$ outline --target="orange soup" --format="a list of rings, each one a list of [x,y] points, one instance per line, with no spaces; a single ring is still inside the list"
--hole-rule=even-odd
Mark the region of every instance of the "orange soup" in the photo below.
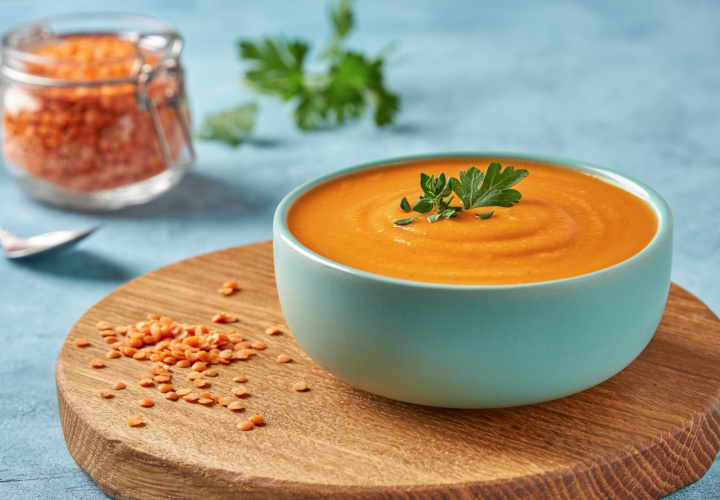
[[[630,258],[647,246],[657,232],[658,220],[652,209],[636,195],[581,171],[530,161],[502,159],[502,165],[528,170],[530,175],[513,187],[522,193],[521,201],[512,207],[482,207],[461,212],[458,217],[430,222],[426,216],[431,214],[405,213],[400,207],[400,200],[406,196],[412,207],[421,194],[420,173],[458,177],[460,171],[474,166],[485,172],[492,159],[464,158],[437,158],[368,169],[330,180],[305,193],[290,208],[287,221],[291,233],[307,248],[335,262],[375,274],[412,281],[465,285],[496,285],[541,282],[582,275],[612,266]],[[398,226],[393,221],[419,215],[412,224]],[[474,215],[495,210],[489,219],[482,220]],[[456,196],[451,205],[463,206]]]

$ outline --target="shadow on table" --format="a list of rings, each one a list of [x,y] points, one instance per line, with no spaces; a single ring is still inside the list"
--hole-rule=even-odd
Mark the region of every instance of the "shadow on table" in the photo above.
[[[122,219],[168,217],[184,217],[202,214],[245,212],[252,208],[253,211],[264,211],[270,204],[275,205],[277,201],[254,189],[252,179],[247,179],[245,184],[237,178],[241,175],[222,181],[195,173],[190,171],[180,183],[167,193],[150,203],[131,207],[114,212],[109,212],[100,214],[105,218],[111,219],[116,218]]]
[[[37,272],[78,279],[105,281],[126,281],[134,276],[127,270],[113,262],[86,250],[73,248],[54,254],[12,261],[14,265],[22,267]]]

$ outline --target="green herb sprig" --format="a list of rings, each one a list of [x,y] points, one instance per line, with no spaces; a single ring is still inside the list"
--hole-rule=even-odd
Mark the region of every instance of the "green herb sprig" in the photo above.
[[[447,178],[443,172],[436,178],[421,172],[420,184],[423,193],[412,208],[413,211],[423,214],[428,213],[435,208],[435,212],[426,218],[431,222],[435,222],[442,217],[450,219],[457,216],[463,209],[468,210],[480,207],[493,206],[510,207],[519,202],[522,197],[521,192],[510,188],[529,175],[528,171],[524,169],[516,169],[509,165],[504,170],[499,162],[491,162],[485,174],[476,167],[472,167],[465,171],[460,171],[458,179],[453,177]],[[420,217],[413,217],[394,221],[394,225],[406,225],[412,223]],[[456,196],[446,199],[453,191],[462,203],[463,207],[449,205]],[[401,207],[406,212],[410,212],[409,205],[405,196],[401,201]],[[481,219],[489,219],[494,213],[494,211],[474,215]]]
[[[250,89],[295,103],[294,119],[298,127],[304,130],[311,130],[336,126],[360,117],[368,110],[372,111],[376,125],[382,127],[392,123],[400,108],[400,98],[385,87],[384,76],[385,57],[390,50],[385,50],[373,57],[346,47],[347,38],[356,25],[352,9],[353,0],[341,0],[329,11],[332,30],[329,40],[320,57],[326,67],[325,72],[309,73],[305,66],[312,45],[302,40],[288,40],[283,37],[266,37],[258,41],[244,40],[239,41],[239,53],[241,58],[250,64],[243,81]],[[202,126],[201,138],[220,141],[234,146],[243,141],[243,134],[236,133],[234,123],[245,119],[233,118],[233,114],[238,113],[246,117],[248,111],[238,108],[208,118]],[[245,134],[251,130],[251,126],[244,129]]]

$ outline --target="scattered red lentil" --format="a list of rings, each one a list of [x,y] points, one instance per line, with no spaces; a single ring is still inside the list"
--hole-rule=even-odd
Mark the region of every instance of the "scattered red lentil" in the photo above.
[[[264,424],[264,419],[262,416],[256,415],[252,415],[254,416],[249,417],[249,421],[256,426],[260,426]]]
[[[154,402],[152,400],[148,399],[145,398],[138,401],[138,404],[143,407],[150,407],[154,406]]]
[[[126,386],[127,385],[123,382],[119,381],[113,387],[114,390],[120,390],[125,388]]]
[[[271,335],[278,335],[283,333],[284,332],[280,329],[276,327],[270,327],[265,330],[265,332],[266,334]]]
[[[158,389],[162,393],[166,393],[170,391],[172,391],[173,388],[172,385],[168,384],[161,384]]]
[[[200,396],[198,394],[194,393],[191,392],[184,396],[183,395],[183,399],[189,402],[197,402],[200,398]]]
[[[116,333],[114,329],[109,328],[104,330],[99,331],[99,335],[102,337],[114,337]]]
[[[150,387],[154,385],[154,381],[152,379],[146,378],[141,378],[139,381],[139,385],[145,387]]]
[[[242,410],[244,407],[244,403],[241,401],[237,400],[227,405],[227,408],[234,411],[237,410]]]
[[[146,378],[151,379],[153,378],[153,375],[151,373],[147,373],[143,372],[144,373],[139,373],[137,374],[137,378],[140,379]]]
[[[213,404],[216,402],[211,398],[201,398],[197,401],[199,404],[208,405]]]
[[[175,391],[179,396],[184,396],[189,394],[193,391],[192,390],[188,388],[185,388]]]
[[[221,397],[220,399],[219,397],[218,403],[223,406],[228,406],[236,401],[234,398],[228,397]]]
[[[236,281],[232,280],[229,280],[222,285],[222,288],[229,288],[233,290],[237,290],[238,289],[238,285]]]
[[[206,380],[200,378],[193,380],[193,383],[196,387],[201,388],[205,387],[209,385],[209,382]]]
[[[89,345],[89,341],[87,339],[83,338],[79,338],[74,340],[74,344],[79,347],[85,347]]]
[[[191,366],[191,362],[186,359],[182,359],[178,361],[177,362],[177,366],[181,368],[186,368]]]
[[[89,363],[91,367],[96,368],[100,368],[104,367],[104,362],[101,360],[97,358],[95,358]]]
[[[104,398],[111,398],[112,396],[112,391],[107,389],[105,390],[101,390],[99,391],[99,395]]]
[[[261,342],[254,342],[256,343],[252,343],[251,346],[254,349],[259,350],[263,350],[267,348],[267,346],[265,343]]]
[[[286,355],[280,355],[277,357],[277,361],[280,363],[287,363],[293,360],[292,359],[290,356]]]
[[[247,382],[247,378],[243,376],[238,376],[234,378],[233,377],[233,382],[240,383],[242,383]]]
[[[295,391],[302,392],[308,390],[308,383],[305,381],[300,381],[295,383],[293,387]]]
[[[111,325],[109,323],[102,321],[100,323],[99,321],[96,325],[97,330],[101,331],[111,329]]]
[[[219,313],[214,316],[213,315],[212,321],[216,323],[233,323],[237,321],[237,317],[235,315],[228,313],[226,313],[222,312],[224,313]]]
[[[248,421],[244,421],[237,424],[238,429],[242,431],[247,431],[252,430],[253,426],[252,422]]]
[[[199,362],[194,363],[192,367],[192,370],[196,372],[202,372],[206,370],[207,368],[206,364],[201,361],[197,361]]]
[[[234,292],[234,290],[230,288],[220,288],[219,291],[219,293],[225,296],[229,296],[233,294]]]
[[[106,358],[110,359],[114,359],[122,356],[119,352],[115,350],[111,350],[106,353]]]
[[[247,395],[248,391],[245,387],[240,386],[232,389],[231,392],[238,397],[241,397]]]
[[[134,427],[141,426],[143,423],[143,419],[139,417],[128,417],[126,421],[129,426]]]
[[[209,370],[205,370],[202,374],[205,376],[212,377],[216,377],[218,374],[217,370],[213,369],[207,369]]]
[[[174,401],[179,399],[179,395],[175,392],[174,391],[170,391],[165,394],[165,399],[171,400]]]

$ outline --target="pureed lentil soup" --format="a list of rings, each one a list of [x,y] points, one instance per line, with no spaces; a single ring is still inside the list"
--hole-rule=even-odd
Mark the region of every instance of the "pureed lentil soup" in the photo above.
[[[406,196],[412,206],[422,193],[419,182],[421,172],[437,177],[443,171],[447,177],[458,177],[460,171],[475,166],[485,173],[492,158],[437,158],[367,169],[330,180],[304,194],[289,209],[287,221],[291,233],[307,248],[335,262],[375,274],[412,281],[464,285],[501,285],[541,282],[583,275],[615,265],[632,257],[648,245],[657,232],[658,220],[651,208],[641,199],[627,191],[580,171],[531,161],[502,159],[502,165],[529,170],[529,176],[513,187],[522,193],[522,201],[511,207],[484,207],[463,211],[455,218],[429,222],[423,214],[404,212],[400,207],[401,198]],[[420,215],[411,225],[397,226],[392,221]],[[482,220],[473,215],[496,210],[490,219]],[[461,205],[456,197],[452,205]]]

